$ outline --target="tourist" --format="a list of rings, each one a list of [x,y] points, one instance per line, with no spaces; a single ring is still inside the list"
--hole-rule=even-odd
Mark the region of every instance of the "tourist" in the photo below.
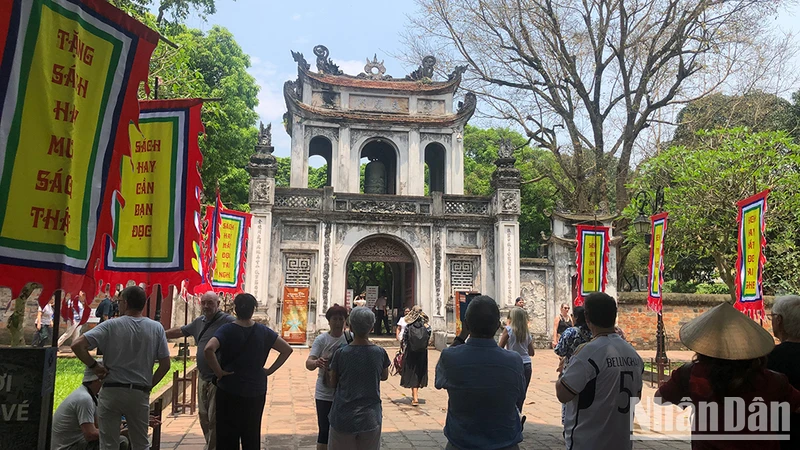
[[[444,434],[448,441],[446,449],[519,449],[518,445],[522,440],[522,426],[517,405],[525,399],[525,379],[522,359],[517,355],[500,348],[493,338],[500,325],[500,313],[497,304],[489,296],[477,296],[469,304],[466,311],[465,324],[469,330],[469,338],[464,345],[453,346],[442,351],[436,369],[435,388],[448,391],[448,405]]]
[[[522,357],[525,380],[525,391],[522,398],[517,405],[521,413],[523,406],[528,387],[530,383],[532,372],[532,357],[535,352],[533,345],[533,340],[528,329],[528,317],[526,312],[520,307],[514,307],[509,311],[507,319],[507,324],[504,328],[499,340],[498,346],[517,353]]]
[[[330,427],[328,446],[330,450],[378,450],[380,446],[382,419],[382,409],[380,397],[380,382],[388,379],[390,362],[387,352],[369,341],[369,334],[375,323],[375,315],[368,308],[358,307],[353,310],[350,316],[351,327],[354,334],[353,341],[335,352],[329,366],[331,385],[335,390],[333,403],[329,417]]]
[[[570,359],[580,345],[587,343],[591,340],[592,334],[586,322],[585,313],[585,308],[581,306],[573,308],[572,318],[574,326],[564,331],[554,351],[560,358],[560,363],[557,372],[561,373],[564,367],[568,364]],[[565,421],[566,408],[566,404],[561,404],[561,421],[563,426]]]
[[[241,450],[259,450],[261,445],[261,422],[267,391],[267,377],[271,375],[283,365],[293,351],[290,345],[269,328],[251,319],[258,304],[255,297],[247,293],[237,294],[233,302],[237,320],[219,327],[204,349],[206,361],[216,376],[216,447],[221,450],[238,449],[241,442]],[[278,357],[268,369],[264,368],[271,348],[279,352]],[[220,360],[217,359],[216,351],[221,350]]]
[[[716,414],[704,414],[695,416],[692,428],[692,449],[745,449],[780,450],[780,442],[758,434],[773,435],[788,431],[773,420],[769,411],[758,420],[766,433],[750,428],[755,421],[749,414],[755,411],[756,402],[774,410],[777,402],[788,402],[791,411],[798,411],[800,407],[800,393],[789,384],[786,376],[766,369],[766,358],[775,346],[772,336],[757,323],[738,311],[729,303],[723,302],[683,326],[680,331],[681,342],[696,353],[693,361],[680,367],[673,372],[671,377],[655,394],[657,401],[676,404],[692,403],[696,408],[699,403],[716,406]],[[743,402],[739,411],[727,411],[726,404],[731,398]],[[726,425],[731,425],[738,420],[744,420],[740,429],[726,429]],[[734,435],[717,439],[702,434],[721,435]],[[698,423],[700,415],[705,419]]]
[[[57,344],[59,348],[70,338],[73,345],[80,335],[82,325],[81,322],[83,317],[84,307],[83,301],[85,298],[85,294],[82,290],[77,297],[67,300],[67,314],[61,314],[67,320],[68,324],[67,330],[65,332],[58,340]],[[69,293],[65,298],[69,299]]]
[[[570,316],[569,312],[570,308],[566,303],[561,303],[560,310],[554,321],[553,332],[552,348],[556,347],[561,336],[567,328],[573,326]]]
[[[49,345],[51,337],[54,311],[54,297],[51,297],[50,301],[42,308],[38,310],[35,323],[37,331],[33,341],[32,346],[37,347],[42,347]]]
[[[330,330],[322,333],[315,338],[305,365],[309,371],[318,370],[318,376],[315,387],[315,399],[318,427],[317,450],[327,450],[330,424],[328,418],[333,402],[335,390],[326,374],[331,374],[327,369],[333,353],[341,347],[353,341],[352,333],[343,331],[348,314],[346,308],[335,303],[325,314],[329,324]]]
[[[112,300],[106,295],[98,306],[95,311],[95,316],[99,319],[99,323],[102,323],[112,317],[113,310],[114,306]]]
[[[582,305],[574,308],[572,316],[574,326],[565,330],[554,350],[555,353],[562,358],[558,371],[560,373],[566,365],[579,346],[590,341],[593,335],[586,322],[585,309]]]
[[[402,387],[411,389],[412,393],[411,406],[419,406],[419,389],[427,386],[428,378],[428,348],[431,332],[428,317],[422,312],[422,308],[417,305],[405,316],[406,328],[402,338],[403,359],[400,383]]]
[[[607,294],[596,292],[587,296],[584,307],[588,326],[594,337],[572,356],[556,384],[556,393],[559,401],[567,405],[564,427],[564,434],[567,448],[605,450],[632,449],[630,422],[636,400],[641,397],[642,385],[643,362],[637,352],[614,331],[617,314],[616,301]]]
[[[525,301],[523,297],[518,297],[515,301],[515,306],[521,308],[525,309]]]
[[[354,302],[354,308],[357,307],[362,307],[366,306],[366,295],[367,294],[363,293],[358,296]]]
[[[794,388],[800,390],[800,296],[793,295],[778,297],[775,301],[770,316],[772,322],[773,334],[782,342],[768,355],[767,368],[786,375]],[[800,449],[800,415],[794,414],[791,419],[790,429],[791,433],[791,440],[782,442],[782,449]]]
[[[137,286],[129,286],[121,292],[119,302],[121,317],[98,325],[72,343],[72,352],[105,382],[98,398],[97,409],[99,421],[100,448],[104,450],[115,450],[119,447],[121,416],[125,416],[132,448],[138,450],[149,448],[148,429],[151,390],[164,376],[170,368],[169,350],[164,329],[161,324],[142,315],[147,297],[143,289]],[[89,354],[89,350],[100,347],[104,352],[104,362],[95,361]],[[159,365],[154,374],[153,367],[156,359]]]
[[[78,450],[98,448],[99,440],[99,432],[96,426],[96,407],[97,397],[102,385],[102,381],[93,371],[87,367],[84,372],[82,385],[77,388],[64,399],[53,414],[51,434],[51,450]]]
[[[375,330],[377,335],[384,335],[384,328],[387,334],[391,334],[391,327],[389,321],[387,305],[388,301],[385,291],[381,291],[381,295],[377,299],[374,307],[374,311],[376,315],[376,321]]]
[[[209,341],[220,327],[235,320],[233,316],[219,310],[220,297],[212,291],[208,291],[200,297],[202,315],[197,318],[187,325],[180,327],[176,327],[166,331],[167,338],[172,339],[185,336],[193,336],[196,346],[196,363],[199,374],[198,387],[198,413],[200,425],[206,442],[205,450],[214,450],[216,446],[216,387],[212,382],[214,374],[205,359],[204,349]]]
[[[405,321],[405,317],[410,313],[411,309],[406,307],[404,310],[404,314],[398,321],[396,325],[396,339],[401,343],[407,325]]]

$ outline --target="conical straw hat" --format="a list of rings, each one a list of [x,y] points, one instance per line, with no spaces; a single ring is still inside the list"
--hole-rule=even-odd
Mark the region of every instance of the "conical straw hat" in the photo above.
[[[746,360],[759,358],[770,353],[775,346],[773,337],[757,323],[736,309],[728,302],[724,302],[701,315],[683,326],[680,331],[680,340],[688,348],[700,354],[712,357],[728,360]]]

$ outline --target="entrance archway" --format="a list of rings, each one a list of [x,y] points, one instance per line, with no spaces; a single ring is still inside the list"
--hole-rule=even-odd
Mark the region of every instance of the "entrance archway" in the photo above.
[[[371,283],[386,291],[387,303],[391,312],[391,320],[395,320],[405,307],[411,307],[416,303],[417,285],[416,261],[410,249],[402,242],[390,236],[379,235],[366,238],[354,246],[347,259],[346,280],[346,289],[352,289],[354,298],[366,290],[367,283]]]

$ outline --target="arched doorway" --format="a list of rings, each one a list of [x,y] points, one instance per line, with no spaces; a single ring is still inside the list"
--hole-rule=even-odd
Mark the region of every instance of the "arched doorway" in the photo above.
[[[365,143],[360,152],[360,191],[363,193],[377,193],[393,195],[397,193],[397,173],[398,169],[396,149],[391,142],[383,138],[376,138]],[[383,179],[376,183],[376,178],[368,179],[367,171],[369,163],[374,161],[381,164],[383,172]]]
[[[425,148],[424,153],[424,157],[426,169],[425,180],[425,184],[427,188],[427,193],[438,192],[445,193],[445,149],[440,143],[430,143]]]
[[[385,291],[390,312],[390,325],[396,323],[404,308],[413,306],[416,302],[416,262],[411,250],[403,243],[392,237],[379,235],[366,238],[354,246],[347,260],[346,277],[346,289],[353,289],[353,298],[362,293],[367,293],[368,287],[373,286],[370,290],[374,292],[377,285],[379,296],[381,290]],[[375,299],[367,297],[368,301]]]

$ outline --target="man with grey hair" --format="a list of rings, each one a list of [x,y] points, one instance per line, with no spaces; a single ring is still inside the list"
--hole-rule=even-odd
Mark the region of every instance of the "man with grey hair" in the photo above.
[[[352,342],[336,351],[328,368],[329,373],[330,387],[336,388],[330,415],[329,450],[379,450],[382,422],[382,409],[380,395],[380,382],[388,379],[390,362],[387,351],[369,341],[369,334],[375,322],[375,314],[367,307],[355,307],[350,316],[350,324],[354,337]]]
[[[800,296],[794,295],[777,297],[769,315],[772,322],[773,334],[782,342],[769,354],[767,368],[776,372],[785,374],[794,388],[800,390]],[[790,421],[791,440],[781,442],[781,449],[800,449],[800,415],[793,414]]]
[[[216,387],[212,382],[213,372],[206,362],[204,350],[208,342],[222,325],[233,322],[236,318],[219,310],[219,298],[216,293],[209,291],[202,295],[200,301],[203,314],[187,325],[170,329],[166,333],[167,339],[192,336],[197,346],[196,355],[196,362],[200,377],[198,385],[198,414],[206,442],[205,449],[212,450],[216,449],[216,422],[215,411]]]

